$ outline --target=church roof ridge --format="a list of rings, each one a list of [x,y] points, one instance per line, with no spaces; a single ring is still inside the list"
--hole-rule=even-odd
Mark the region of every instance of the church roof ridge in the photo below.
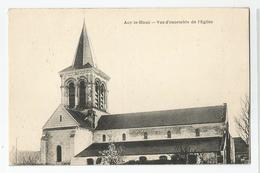
[[[136,115],[140,114],[144,114],[142,113],[146,114],[146,113],[148,114],[154,112],[165,112],[170,111],[168,112],[175,111],[179,111],[183,110],[196,109],[206,108],[219,107],[223,107],[226,105],[221,104],[223,105],[215,105],[207,106],[203,106],[195,107],[197,106],[192,107],[188,107],[173,109],[163,109],[159,110],[145,111],[135,112],[119,113],[112,114],[114,113],[112,113],[105,116],[122,116],[132,114],[130,115],[138,114]]]

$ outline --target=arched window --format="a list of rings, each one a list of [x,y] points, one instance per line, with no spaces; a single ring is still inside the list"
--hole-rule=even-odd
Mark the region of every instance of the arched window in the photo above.
[[[144,139],[148,139],[148,135],[147,132],[144,132]]]
[[[94,164],[94,160],[92,158],[88,158],[90,159],[87,159],[87,165],[93,165]]]
[[[96,164],[101,164],[102,159],[100,157],[96,159]]]
[[[167,156],[161,156],[160,155],[159,160],[167,160]]]
[[[100,108],[100,82],[101,81],[97,80],[95,82],[95,104],[96,108]]]
[[[148,160],[147,159],[145,156],[140,156],[139,159],[140,162],[142,163]]]
[[[124,132],[122,135],[122,140],[125,141],[126,139],[126,134]]]
[[[167,131],[167,138],[171,138],[171,131]]]
[[[106,135],[102,135],[102,141],[105,142],[106,140]]]
[[[60,116],[59,119],[60,117],[60,122],[62,122],[62,115],[60,115]]]
[[[70,108],[74,108],[75,106],[75,87],[73,82],[69,83],[69,106]]]
[[[100,108],[101,110],[105,110],[105,87],[103,83],[100,87]]]
[[[84,81],[81,81],[79,85],[79,105],[80,107],[84,107],[86,104],[86,85]]]
[[[57,162],[61,162],[62,160],[62,150],[60,145],[59,144],[56,148],[56,160]]]

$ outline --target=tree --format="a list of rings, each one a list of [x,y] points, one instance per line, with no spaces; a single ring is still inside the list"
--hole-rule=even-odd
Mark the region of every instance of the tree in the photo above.
[[[176,150],[177,152],[175,154],[171,155],[171,160],[176,164],[189,164],[189,162],[193,163],[196,162],[195,158],[191,156],[195,156],[194,155],[195,150],[192,148],[191,147],[189,144],[185,143],[184,144],[180,144],[176,146]],[[192,159],[192,160],[189,159],[193,158]]]
[[[219,157],[221,159],[222,157],[223,156],[218,157],[218,155],[216,159],[215,153],[197,153],[198,160],[198,164],[212,164],[223,163],[223,159],[221,160],[218,160]]]
[[[121,164],[123,163],[123,159],[121,153],[122,153],[122,149],[121,148],[116,146],[115,144],[111,143],[110,143],[107,150],[100,151],[99,153],[100,153],[102,157],[101,164],[108,165],[112,165]]]
[[[40,152],[26,151],[22,152],[19,152],[19,163],[17,164],[24,165],[35,165],[39,164],[40,160]]]
[[[237,130],[239,135],[246,143],[249,147],[250,133],[250,104],[249,97],[246,95],[244,99],[241,100],[241,112],[238,117],[235,118],[235,122],[237,127]]]
[[[17,157],[16,153],[17,155],[15,147],[13,145],[12,148],[9,153],[9,164],[12,165],[16,165],[17,163],[17,158],[16,155]]]
[[[40,152],[38,151],[18,151],[14,149],[14,146],[10,152],[10,164],[13,165],[36,165],[40,164]]]

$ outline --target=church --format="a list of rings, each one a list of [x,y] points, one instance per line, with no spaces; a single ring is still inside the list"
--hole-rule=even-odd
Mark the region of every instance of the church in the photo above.
[[[59,72],[61,80],[61,103],[43,126],[42,130],[41,145],[41,160],[42,164],[51,165],[93,165],[100,164],[103,156],[101,152],[108,149],[109,145],[113,144],[122,149],[121,154],[124,164],[142,162],[143,163],[155,160],[162,160],[167,161],[171,160],[180,153],[185,153],[187,157],[186,164],[223,164],[231,162],[230,140],[227,105],[226,103],[213,106],[145,112],[128,113],[120,114],[109,114],[108,109],[108,97],[109,93],[108,84],[110,77],[104,72],[96,66],[86,29],[84,22],[72,65]]]

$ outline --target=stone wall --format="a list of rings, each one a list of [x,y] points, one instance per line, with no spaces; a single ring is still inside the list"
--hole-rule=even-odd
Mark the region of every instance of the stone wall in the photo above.
[[[104,142],[118,142],[123,141],[122,138],[122,134],[125,133],[126,135],[126,141],[137,141],[144,140],[144,132],[147,132],[148,136],[148,140],[154,140],[158,139],[162,140],[163,139],[167,139],[167,132],[170,131],[171,133],[171,138],[176,139],[187,138],[202,137],[206,137],[223,136],[223,134],[225,127],[224,123],[212,123],[210,124],[204,124],[184,125],[174,126],[156,127],[138,128],[124,129],[102,130],[96,130],[94,133],[94,142],[103,142],[102,140],[102,136],[106,134],[106,141]],[[199,129],[199,136],[196,136],[196,129]]]
[[[69,164],[74,152],[74,145],[73,134],[75,133],[75,129],[64,129],[62,130],[50,130],[45,132],[46,136],[47,134],[45,145],[45,149],[41,148],[43,149],[41,150],[46,152],[46,160],[45,164]],[[62,162],[61,163],[57,163],[57,156],[56,152],[58,144],[59,145],[61,146],[62,160]]]
[[[78,128],[76,131],[74,138],[74,151],[73,156],[77,155],[79,153],[89,146],[90,145],[92,144],[93,140],[93,132],[87,129],[82,128]]]
[[[43,129],[56,128],[63,128],[77,126],[77,124],[70,114],[67,112],[65,108],[61,105],[58,106],[58,107],[46,123],[43,127]]]
[[[93,138],[93,133],[87,129],[79,128],[75,128],[73,129],[65,129],[51,130],[47,130],[43,132],[43,136],[41,142],[41,162],[44,164],[70,164],[72,158],[91,144],[92,144]],[[62,161],[58,163],[57,162],[57,145],[61,146],[62,154]]]

